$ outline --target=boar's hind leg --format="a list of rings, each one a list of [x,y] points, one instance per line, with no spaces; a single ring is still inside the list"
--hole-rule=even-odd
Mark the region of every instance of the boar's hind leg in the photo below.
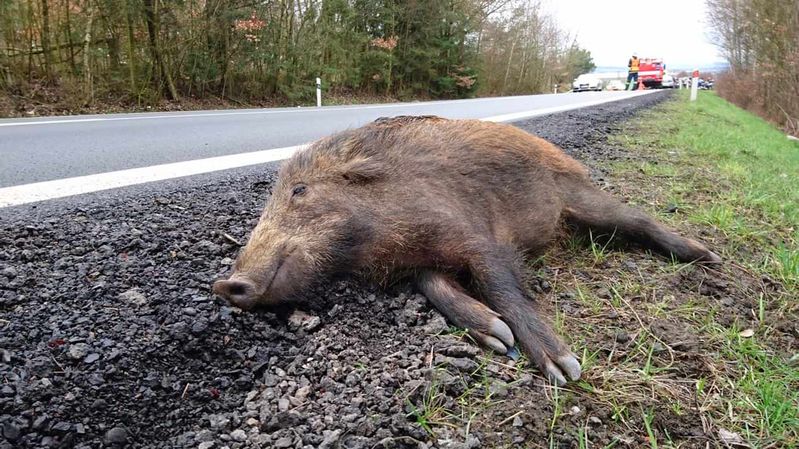
[[[700,261],[718,263],[722,259],[697,241],[677,235],[644,213],[626,205],[610,195],[590,185],[578,184],[570,194],[565,212],[568,220],[581,227],[607,234],[617,233],[630,240],[665,254],[672,254],[679,260],[686,262]]]
[[[534,300],[530,298],[521,281],[521,273],[515,250],[496,248],[493,254],[483,254],[475,258],[471,263],[472,275],[483,297],[490,307],[498,312],[511,328],[522,349],[552,383],[562,385],[567,382],[566,378],[577,380],[581,375],[580,363],[576,357],[539,315]]]
[[[436,308],[457,326],[467,329],[476,340],[488,347],[503,354],[508,353],[514,346],[514,339],[511,329],[500,319],[499,315],[480,302],[464,293],[454,281],[441,273],[426,271],[421,274],[417,280],[420,289]]]

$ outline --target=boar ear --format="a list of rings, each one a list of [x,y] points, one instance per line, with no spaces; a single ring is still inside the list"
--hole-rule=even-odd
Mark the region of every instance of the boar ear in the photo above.
[[[378,179],[384,175],[384,166],[379,162],[371,158],[362,158],[350,161],[345,164],[344,169],[341,176],[350,183],[366,183]]]

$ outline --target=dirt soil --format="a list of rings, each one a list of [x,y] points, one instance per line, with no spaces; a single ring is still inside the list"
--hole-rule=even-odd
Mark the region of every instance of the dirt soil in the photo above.
[[[592,444],[640,447],[647,437],[614,423],[610,405],[594,399],[588,390],[572,385],[569,396],[549,388],[537,372],[478,348],[447,324],[422,296],[401,285],[388,292],[344,280],[319,290],[314,301],[298,308],[244,313],[210,294],[211,281],[225,274],[258,217],[276,175],[271,167],[255,174],[245,173],[199,187],[174,185],[164,190],[119,201],[96,201],[48,215],[40,212],[35,220],[18,214],[0,218],[0,448],[78,447],[313,448],[547,447],[577,448],[582,424],[590,428]],[[515,125],[549,139],[589,165],[627,156],[605,138],[634,113],[669,98],[666,92],[521,122]],[[530,281],[549,314],[566,314],[580,320],[597,313],[612,323],[620,318],[613,310],[583,310],[564,278],[597,279],[604,270],[569,272],[569,258],[553,258],[554,263],[536,267]],[[661,291],[702,290],[709,299],[729,301],[729,320],[746,320],[751,300],[744,289],[729,288],[729,282],[698,270],[675,273]],[[705,370],[702,341],[680,323],[664,318],[650,328],[668,345],[660,356],[673,359],[690,377]],[[665,405],[655,409],[655,426],[686,447],[703,447],[713,440],[696,411],[675,415]],[[606,357],[620,357],[635,338],[636,322],[632,319],[614,324],[620,333],[582,336],[583,344]],[[657,271],[669,262],[630,248],[624,265],[628,270]],[[599,389],[609,378],[588,368],[585,381]],[[596,182],[607,184],[607,173],[594,169]]]

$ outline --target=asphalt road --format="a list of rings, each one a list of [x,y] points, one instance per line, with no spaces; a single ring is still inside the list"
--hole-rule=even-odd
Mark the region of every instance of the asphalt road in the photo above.
[[[349,127],[356,127],[380,117],[408,114],[432,114],[452,118],[483,118],[577,106],[586,103],[629,98],[642,92],[592,92],[588,93],[489,98],[466,100],[313,108],[294,108],[124,114],[0,120],[0,188],[121,170],[298,145]]]

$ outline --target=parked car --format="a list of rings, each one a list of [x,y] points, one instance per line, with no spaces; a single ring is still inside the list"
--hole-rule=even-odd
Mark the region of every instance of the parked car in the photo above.
[[[673,76],[664,74],[662,77],[661,86],[663,88],[673,88],[677,87],[677,85]]]
[[[623,81],[619,80],[611,80],[606,84],[605,89],[606,90],[613,91],[624,90],[626,89],[626,85]]]
[[[602,90],[603,84],[602,80],[594,75],[588,74],[582,74],[577,77],[573,82],[572,87],[573,92],[592,91],[598,91]]]

